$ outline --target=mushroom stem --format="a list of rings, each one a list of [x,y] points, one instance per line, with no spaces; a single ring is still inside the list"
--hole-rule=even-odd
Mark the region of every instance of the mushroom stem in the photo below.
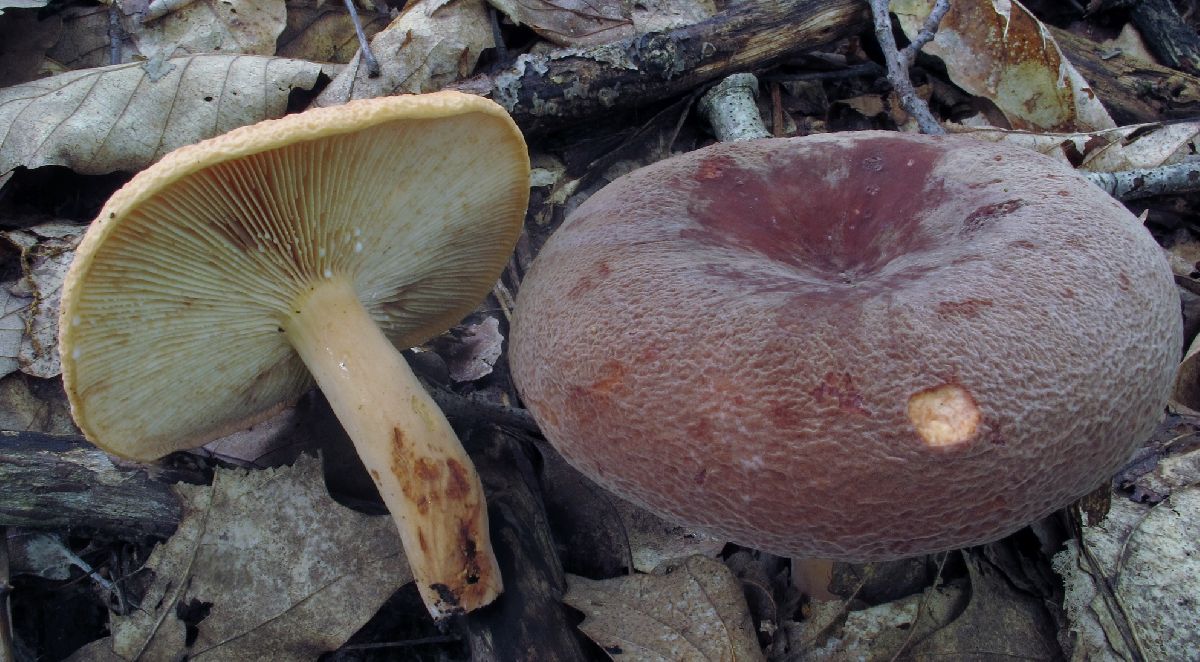
[[[282,327],[336,413],[395,520],[423,601],[435,618],[476,609],[491,602],[502,590],[502,582],[489,538],[487,513],[481,483],[472,463],[444,415],[421,386],[405,360],[377,326],[346,279],[336,277],[320,282],[298,297]]]

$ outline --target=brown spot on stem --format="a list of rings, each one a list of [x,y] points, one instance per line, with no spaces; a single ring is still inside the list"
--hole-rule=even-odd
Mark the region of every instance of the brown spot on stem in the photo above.
[[[446,464],[448,471],[448,478],[445,493],[448,499],[457,501],[466,498],[471,492],[472,481],[471,471],[461,463],[456,460],[451,458],[446,460]]]

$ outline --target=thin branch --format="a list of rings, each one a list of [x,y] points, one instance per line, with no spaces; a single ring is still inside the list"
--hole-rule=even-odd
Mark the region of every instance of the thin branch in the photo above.
[[[353,0],[344,0],[344,4],[354,25],[356,36],[360,45],[361,59],[366,65],[368,73],[368,77],[375,78],[381,76],[381,68],[370,47],[369,41],[366,36],[363,28]]]
[[[1180,163],[1145,169],[1136,169],[1109,173],[1089,172],[1084,173],[1089,180],[1104,191],[1118,200],[1125,201],[1166,194],[1192,193],[1200,191],[1200,162],[1189,160]]]
[[[906,67],[911,69],[919,51],[933,39],[943,18],[950,8],[950,0],[938,0],[922,26],[917,36],[899,53]]]
[[[901,53],[898,48],[892,30],[888,0],[869,0],[874,22],[875,33],[886,62],[888,79],[898,96],[902,107],[917,123],[921,133],[932,135],[944,135],[945,130],[931,113],[926,103],[917,94],[908,73],[908,56]],[[934,18],[937,6],[929,18]],[[911,55],[915,59],[915,48]],[[939,0],[940,5],[946,0]],[[919,39],[925,35],[917,35]]]

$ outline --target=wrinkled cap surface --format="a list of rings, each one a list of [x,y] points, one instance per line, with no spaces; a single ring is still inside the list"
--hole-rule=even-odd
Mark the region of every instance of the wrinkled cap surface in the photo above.
[[[992,541],[1070,502],[1105,481],[1152,429],[1167,398],[1181,345],[1180,308],[1170,272],[1153,238],[1128,211],[1069,169],[1030,151],[964,139],[867,132],[720,144],[654,164],[618,179],[582,204],[549,240],[522,284],[513,328],[511,362],[522,396],[548,437],[569,461],[609,489],[660,514],[739,543],[782,554],[860,561],[883,560]]]
[[[280,322],[299,293],[318,279],[348,277],[370,314],[399,348],[417,344],[457,322],[485,296],[506,261],[520,230],[528,195],[528,161],[522,135],[500,107],[485,99],[456,92],[363,100],[262,122],[170,153],[114,194],[86,233],[64,286],[60,338],[65,383],[75,419],[91,441],[114,454],[145,460],[194,446],[269,416],[311,387],[309,373],[285,338]]]

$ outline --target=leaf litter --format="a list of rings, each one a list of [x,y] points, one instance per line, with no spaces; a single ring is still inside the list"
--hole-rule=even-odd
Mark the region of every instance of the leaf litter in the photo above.
[[[324,487],[319,459],[304,456],[293,466],[257,471],[217,470],[211,486],[177,486],[184,505],[184,516],[176,533],[152,553],[144,568],[154,579],[132,613],[111,616],[111,637],[91,646],[99,657],[79,656],[78,660],[103,659],[109,653],[123,659],[310,660],[341,645],[397,590],[412,579],[391,518],[360,515],[334,502]]]

